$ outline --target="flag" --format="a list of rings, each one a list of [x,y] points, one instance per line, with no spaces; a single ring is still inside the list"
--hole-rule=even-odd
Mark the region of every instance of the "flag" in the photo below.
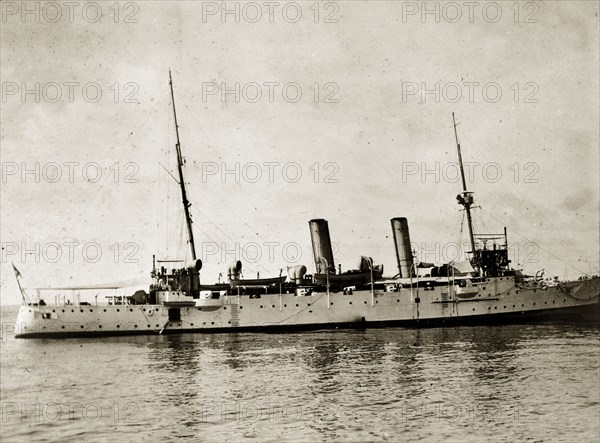
[[[15,268],[14,263],[11,262],[15,275],[21,296],[22,296],[23,304],[28,304],[28,298],[25,292],[21,286],[21,284],[19,278],[21,278],[22,277],[20,273],[16,267]]]
[[[18,270],[14,265],[14,263],[11,263],[14,271],[15,273],[16,278],[22,277],[20,272]]]

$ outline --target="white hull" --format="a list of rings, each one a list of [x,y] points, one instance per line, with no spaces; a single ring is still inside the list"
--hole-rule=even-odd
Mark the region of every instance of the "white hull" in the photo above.
[[[552,286],[541,287],[533,283],[516,284],[514,277],[497,277],[480,284],[477,293],[461,294],[457,286],[435,286],[427,290],[423,287],[404,288],[394,292],[376,290],[356,291],[352,294],[316,292],[308,296],[297,296],[293,294],[268,294],[256,299],[236,295],[222,296],[216,300],[198,300],[204,306],[170,307],[162,305],[105,305],[21,306],[16,322],[16,337],[23,338],[47,337],[63,337],[198,332],[219,332],[309,329],[361,326],[402,325],[410,326],[444,324],[493,323],[531,317],[559,318],[564,313],[597,313],[599,309],[600,277]]]

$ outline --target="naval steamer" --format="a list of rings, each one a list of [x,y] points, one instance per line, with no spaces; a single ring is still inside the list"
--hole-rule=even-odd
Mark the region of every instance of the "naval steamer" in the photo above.
[[[510,267],[506,229],[502,235],[477,235],[473,230],[471,211],[474,202],[473,193],[467,190],[454,114],[453,121],[463,190],[456,198],[466,213],[471,251],[469,260],[438,265],[414,262],[406,218],[393,218],[391,222],[399,273],[392,278],[383,278],[383,266],[375,265],[371,257],[361,257],[354,268],[343,272],[336,270],[327,221],[320,219],[309,221],[316,272],[308,276],[306,266],[288,267],[288,277],[245,279],[241,277],[242,262],[237,261],[228,268],[228,282],[209,285],[200,283],[201,260],[197,259],[183,172],[183,164],[171,76],[169,81],[177,141],[175,148],[181,194],[192,261],[177,269],[169,269],[154,260],[151,274],[153,281],[148,292],[138,291],[132,296],[113,297],[108,304],[92,304],[85,302],[46,304],[40,296],[34,301],[21,286],[19,272],[15,270],[23,301],[16,320],[16,338],[179,333],[194,332],[285,331],[308,329],[396,326],[421,326],[504,323],[534,319],[571,319],[590,318],[597,322],[600,309],[600,276],[588,276],[570,281],[548,280],[539,275],[529,277]]]

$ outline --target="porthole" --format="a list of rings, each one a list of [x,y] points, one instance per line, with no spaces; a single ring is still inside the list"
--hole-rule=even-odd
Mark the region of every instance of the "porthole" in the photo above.
[[[117,307],[116,312],[120,312],[120,308],[119,310]]]
[[[90,312],[93,313],[93,309],[90,309]]]
[[[130,308],[130,312],[133,312],[133,310],[134,309]]]
[[[228,307],[223,307],[224,310],[228,309],[226,308]]]
[[[101,329],[102,327],[102,325],[99,325],[98,328]]]
[[[214,325],[214,322],[211,322],[211,325]]]
[[[108,310],[104,309],[103,308],[103,312],[106,312]],[[63,310],[63,312],[64,312],[64,311]]]
[[[85,327],[82,325],[79,327],[82,329]]]
[[[146,326],[149,328],[152,326],[149,324]]]
[[[398,298],[397,300],[398,304],[400,301]]]
[[[84,312],[82,308],[80,311],[82,314]]]
[[[52,312],[54,313],[55,311],[53,308]]]
[[[296,304],[296,307],[299,307],[299,304]]]
[[[120,328],[120,325],[116,325],[117,328]]]
[[[330,304],[332,307],[334,303],[332,302]]]
[[[260,308],[263,308],[263,305],[260,305]]]
[[[275,308],[275,305],[273,303],[272,308]]]
[[[311,303],[308,303],[308,306],[311,306]]]
[[[74,309],[72,309],[71,312],[74,313]]]
[[[533,306],[536,306],[536,303],[534,301]]]
[[[136,325],[134,325],[134,328],[138,328],[138,326]]]
[[[63,314],[65,311],[63,308],[62,310]]]
[[[365,299],[364,304],[367,304],[367,301]]]
[[[189,323],[191,324],[189,325],[193,327],[194,325],[194,323]]]
[[[228,324],[231,324],[231,321],[228,321]]]

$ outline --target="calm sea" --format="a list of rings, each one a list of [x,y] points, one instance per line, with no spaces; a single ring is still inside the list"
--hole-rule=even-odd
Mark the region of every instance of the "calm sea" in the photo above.
[[[41,440],[74,441],[161,441],[172,438],[185,438],[196,441],[505,441],[598,442],[600,430],[599,327],[594,325],[552,324],[436,329],[394,329],[276,334],[251,334],[152,336],[57,340],[17,340],[3,328],[16,317],[15,309],[2,309],[1,376],[1,442]]]

